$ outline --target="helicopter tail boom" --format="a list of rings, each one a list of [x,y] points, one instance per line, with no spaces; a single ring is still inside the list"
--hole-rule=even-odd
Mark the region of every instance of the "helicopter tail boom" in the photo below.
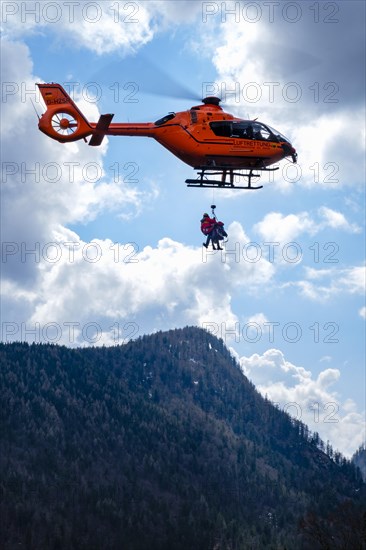
[[[105,135],[118,135],[143,136],[154,137],[157,127],[154,123],[111,123],[114,114],[102,114],[97,123],[93,122],[89,122],[71,98],[60,84],[53,83],[51,84],[37,84],[47,108],[45,113],[40,117],[38,126],[40,130],[48,136],[62,143],[76,141],[90,136],[89,145],[93,146],[97,146],[101,144]]]

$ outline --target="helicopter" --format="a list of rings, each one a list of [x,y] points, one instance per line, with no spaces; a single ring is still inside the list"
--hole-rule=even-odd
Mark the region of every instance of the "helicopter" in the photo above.
[[[155,122],[141,123],[111,123],[115,114],[102,114],[97,122],[89,122],[59,83],[37,84],[47,108],[45,113],[39,118],[38,129],[51,138],[63,143],[71,142],[83,139],[91,146],[99,146],[106,135],[115,136],[140,136],[151,137],[184,162],[194,168],[197,173],[197,179],[186,179],[187,186],[202,188],[259,189],[264,186],[252,184],[252,179],[261,177],[259,172],[279,170],[272,166],[287,157],[291,157],[293,163],[297,163],[297,153],[288,139],[279,132],[268,125],[255,120],[243,120],[225,112],[219,104],[221,100],[217,97],[211,96],[202,99],[202,104],[192,107],[186,111],[169,113]],[[243,185],[236,185],[236,181],[243,181]],[[211,179],[214,175],[219,177]],[[90,136],[90,140],[85,139]]]

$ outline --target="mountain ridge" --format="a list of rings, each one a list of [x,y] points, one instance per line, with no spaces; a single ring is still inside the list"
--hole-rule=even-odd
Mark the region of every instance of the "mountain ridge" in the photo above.
[[[365,488],[357,469],[339,454],[336,461],[318,448],[320,438],[262,397],[242,372],[222,340],[197,327],[187,327],[141,337],[124,345],[111,348],[70,348],[45,344],[0,344],[0,371],[5,451],[0,465],[4,472],[2,516],[6,518],[7,530],[4,549],[16,544],[21,548],[108,548],[135,549],[194,548],[208,550],[231,548],[323,548],[316,538],[317,528],[322,525],[323,537],[339,541],[337,548],[342,548],[342,529],[327,516],[350,514],[358,520],[348,535],[361,548],[361,526]],[[82,517],[81,528],[75,524],[75,517]],[[22,521],[27,525],[23,535],[19,526]],[[31,494],[33,507],[24,497]]]

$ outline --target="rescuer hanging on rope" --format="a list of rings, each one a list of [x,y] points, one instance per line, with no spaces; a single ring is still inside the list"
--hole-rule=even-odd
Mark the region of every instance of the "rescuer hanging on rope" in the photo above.
[[[202,244],[207,249],[211,241],[212,247],[215,250],[223,250],[220,245],[220,241],[222,241],[228,236],[224,228],[224,223],[217,220],[216,216],[214,211],[216,207],[215,205],[211,205],[212,213],[212,218],[206,213],[204,213],[201,222],[201,230],[204,235],[206,235],[206,242]]]

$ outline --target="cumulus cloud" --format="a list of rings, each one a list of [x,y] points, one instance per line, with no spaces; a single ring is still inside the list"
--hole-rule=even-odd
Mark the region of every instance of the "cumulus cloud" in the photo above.
[[[263,219],[255,224],[253,229],[260,235],[264,242],[277,243],[282,245],[294,242],[301,236],[306,234],[312,236],[319,233],[325,229],[329,228],[350,233],[360,233],[361,229],[357,224],[349,222],[346,218],[343,213],[324,206],[318,209],[317,214],[313,215],[308,212],[303,212],[285,215],[279,212],[271,212],[265,215]],[[330,253],[335,252],[330,249]]]
[[[358,189],[363,180],[365,161],[365,126],[362,122],[359,126],[359,140],[354,140],[349,131],[349,118],[361,121],[365,121],[365,109],[363,105],[353,107],[341,105],[336,113],[320,113],[314,116],[314,120],[299,120],[291,132],[299,157],[300,176],[298,183],[307,188],[321,188],[327,190],[356,185]],[[338,147],[342,141],[342,150]]]
[[[317,269],[305,267],[306,280],[301,280],[284,283],[283,287],[297,287],[302,295],[314,301],[325,302],[330,299],[341,293],[348,294],[365,295],[365,266],[353,266],[353,267],[337,269],[336,268],[328,269]]]
[[[346,288],[350,293],[365,294],[366,284],[366,266],[360,266],[347,269],[342,273],[340,280],[340,284]]]
[[[363,93],[364,83],[361,74],[356,74],[352,79],[352,71],[357,72],[365,53],[365,49],[360,47],[364,33],[363,24],[365,9],[359,2],[353,1],[334,6],[334,11],[329,5],[329,13],[316,14],[310,5],[254,5],[247,6],[243,3],[230,1],[221,6],[217,4],[207,9],[205,18],[208,25],[215,26],[217,40],[210,45],[214,47],[213,58],[220,75],[240,81],[244,84],[250,82],[270,82],[278,84],[276,98],[276,106],[283,100],[291,103],[290,98],[281,89],[281,85],[291,82],[299,85],[302,102],[319,109],[339,106],[339,96],[335,92],[342,84],[342,101],[354,105],[355,100],[360,104],[364,103]],[[353,29],[352,38],[342,47],[338,44],[339,30],[341,26],[346,29],[349,25]],[[325,82],[335,86],[323,89]],[[269,99],[268,93],[262,100]],[[314,82],[319,84],[318,91]],[[295,107],[297,101],[292,101]]]
[[[353,233],[361,233],[361,228],[355,224],[350,223],[341,212],[333,210],[324,206],[319,209],[320,216],[324,219],[323,226],[326,227],[330,227],[336,229],[341,229]]]
[[[111,344],[115,336],[110,328],[116,323],[122,326],[132,322],[138,325],[141,332],[191,324],[203,326],[208,323],[237,323],[237,316],[232,312],[231,296],[236,289],[249,285],[249,289],[257,287],[270,279],[273,272],[267,261],[263,260],[253,265],[228,257],[223,262],[218,254],[208,254],[200,248],[193,248],[166,238],[161,239],[155,247],[147,246],[141,251],[136,250],[132,244],[117,244],[107,239],[84,242],[73,232],[60,225],[53,233],[51,242],[42,249],[37,269],[39,277],[26,297],[31,307],[26,318],[19,316],[13,319],[19,325],[43,328],[51,324],[61,328],[60,342],[68,344],[89,344],[88,338],[83,340],[82,327],[91,323],[99,328],[100,343]],[[12,282],[12,294],[15,301],[23,297],[22,286]],[[67,328],[73,324],[80,331],[71,343]],[[49,340],[50,334],[39,334],[39,340]],[[8,336],[12,336],[12,324]]]
[[[85,48],[100,55],[116,51],[123,55],[130,53],[150,41],[154,34],[151,17],[144,2],[132,2],[124,4],[113,2],[89,2],[85,0],[77,2],[44,3],[36,2],[7,3],[3,8],[3,25],[2,30],[5,37],[17,38],[42,32],[49,31],[54,42],[61,42],[75,46]]]
[[[251,379],[263,396],[267,395],[269,399],[292,416],[308,425],[313,432],[318,432],[324,441],[336,442],[338,450],[350,457],[355,449],[362,443],[365,426],[364,414],[358,411],[353,400],[349,399],[341,402],[338,391],[334,389],[341,380],[341,374],[339,370],[334,368],[327,368],[319,373],[316,377],[309,371],[288,361],[279,349],[269,349],[263,355],[255,354],[249,357],[240,357],[239,362],[244,374]]]
[[[258,232],[265,241],[273,242],[288,243],[294,241],[301,233],[306,232],[314,235],[317,231],[317,227],[314,221],[312,220],[307,212],[302,212],[298,214],[290,214],[285,216],[278,212],[271,212],[265,216],[263,220],[259,222],[254,226],[254,230]]]
[[[16,3],[9,2],[4,4],[2,12],[2,32],[4,37],[13,39],[48,32],[54,45],[58,45],[62,42],[68,46],[83,48],[98,55],[103,55],[116,52],[120,55],[124,56],[135,52],[153,39],[156,33],[180,24],[191,23],[201,14],[202,8],[200,4],[185,0],[163,2],[154,0],[127,2],[123,3],[114,1],[90,2],[86,0],[81,0],[77,2],[49,2],[45,3],[33,1]]]

